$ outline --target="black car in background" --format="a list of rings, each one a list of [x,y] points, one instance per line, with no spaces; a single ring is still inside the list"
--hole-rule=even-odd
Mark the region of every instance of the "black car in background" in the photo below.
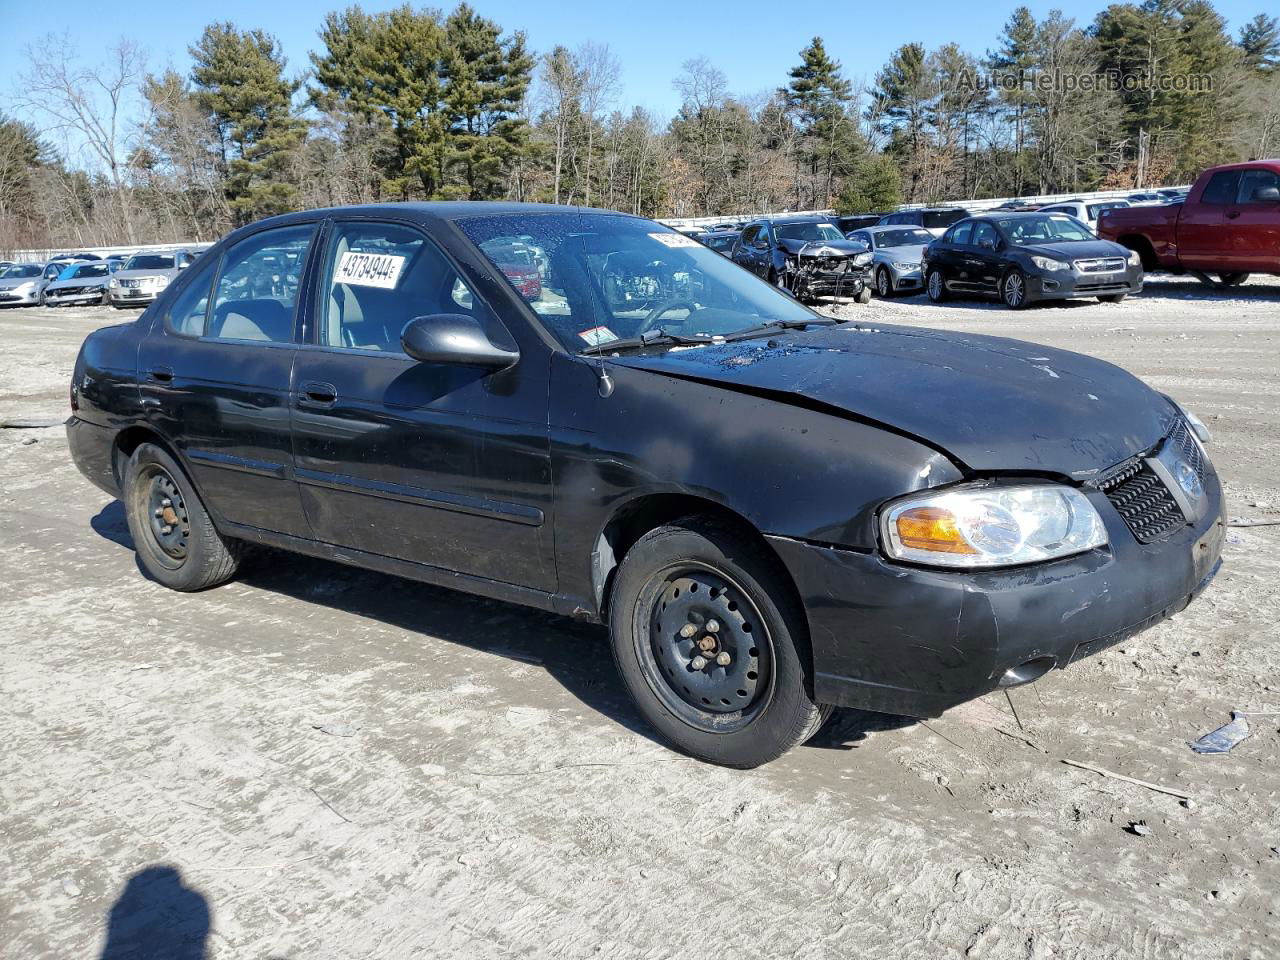
[[[731,257],[733,248],[740,235],[740,231],[735,229],[718,230],[698,235],[694,238],[704,245],[726,257]]]
[[[913,226],[928,230],[934,237],[939,237],[952,225],[970,215],[969,211],[959,207],[949,207],[945,208],[926,208],[901,211],[886,215],[877,222],[878,226]]]
[[[851,297],[865,304],[871,297],[871,252],[865,243],[848,240],[829,218],[816,216],[758,219],[746,225],[729,258],[768,282],[784,288],[803,301],[815,300],[821,297]]]
[[[1037,301],[1094,296],[1105,302],[1121,302],[1128,294],[1141,292],[1144,276],[1140,255],[1116,243],[1097,239],[1085,224],[1068,215],[1042,212],[995,212],[959,222],[925,250],[923,265],[926,290],[930,299],[939,302],[954,294],[998,295],[1007,307],[1017,310]]]
[[[976,695],[1038,679],[1180,611],[1216,572],[1223,535],[1221,486],[1188,414],[1126,372],[1094,358],[1012,340],[889,326],[872,328],[820,316],[686,236],[639,217],[567,207],[462,202],[365,206],[291,213],[236,230],[176,278],[134,322],[92,331],[75,361],[67,435],[77,468],[123,504],[140,564],[150,578],[179,591],[204,590],[232,578],[248,544],[264,544],[607,624],[614,660],[639,712],[669,741],[696,757],[743,768],[772,760],[813,734],[837,704],[927,718]],[[503,260],[523,246],[547,261],[536,288]],[[477,644],[487,643],[483,616],[473,625]]]
[[[854,231],[877,225],[886,214],[880,213],[871,213],[836,217],[836,227],[846,236]]]

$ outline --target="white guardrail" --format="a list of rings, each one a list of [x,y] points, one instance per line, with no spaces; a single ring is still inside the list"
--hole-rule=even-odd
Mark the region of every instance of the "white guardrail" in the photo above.
[[[198,253],[212,246],[214,242],[195,242],[146,245],[112,246],[71,246],[58,248],[13,250],[4,255],[0,255],[0,260],[7,259],[17,262],[46,262],[56,256],[64,254],[91,253],[103,258],[114,255],[127,256],[136,253],[152,252],[164,253],[182,250]]]
[[[1137,193],[1152,193],[1162,189],[1177,189],[1188,192],[1190,186],[1137,188],[1102,191],[1061,193],[1048,195],[957,200],[933,203],[900,204],[887,213],[920,209],[961,208],[975,212],[988,210],[1013,202],[1041,206],[1073,200],[1094,201],[1126,199]],[[722,223],[735,222],[744,223],[763,218],[781,217],[820,216],[833,217],[838,216],[833,209],[794,211],[788,210],[772,213],[730,214],[701,217],[659,218],[658,222],[676,229],[713,226]]]

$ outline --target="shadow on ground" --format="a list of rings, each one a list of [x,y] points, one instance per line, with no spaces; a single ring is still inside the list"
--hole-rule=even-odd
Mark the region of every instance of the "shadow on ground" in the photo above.
[[[181,874],[175,867],[159,865],[144,868],[131,877],[109,913],[106,941],[99,960],[205,960],[211,913],[207,900],[200,892],[184,884]]]
[[[636,710],[614,667],[606,628],[597,624],[583,623],[535,609],[474,596],[401,578],[274,549],[256,548],[238,573],[239,582],[299,600],[392,625],[408,632],[426,635],[478,651],[541,667],[580,702],[632,732],[663,745]],[[874,732],[898,729],[916,722],[908,718],[841,708],[808,746],[849,751]],[[91,528],[105,539],[133,551],[133,545],[122,504],[113,500],[91,519]]]

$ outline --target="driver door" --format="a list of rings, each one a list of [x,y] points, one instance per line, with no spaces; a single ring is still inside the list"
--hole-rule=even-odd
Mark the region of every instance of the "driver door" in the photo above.
[[[316,540],[464,574],[547,591],[555,590],[547,416],[547,357],[522,346],[522,358],[513,368],[495,373],[462,365],[419,363],[403,353],[399,336],[409,319],[443,313],[468,314],[483,323],[494,341],[518,344],[434,240],[408,223],[337,219],[328,227],[305,339],[298,351],[291,393],[296,474],[305,513]]]

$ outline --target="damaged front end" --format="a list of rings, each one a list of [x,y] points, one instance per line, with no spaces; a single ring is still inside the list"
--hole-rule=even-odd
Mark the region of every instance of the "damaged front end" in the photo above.
[[[809,241],[785,248],[786,260],[783,281],[786,288],[802,301],[810,301],[825,297],[858,299],[865,302],[870,292],[872,253],[865,245],[849,241]]]

